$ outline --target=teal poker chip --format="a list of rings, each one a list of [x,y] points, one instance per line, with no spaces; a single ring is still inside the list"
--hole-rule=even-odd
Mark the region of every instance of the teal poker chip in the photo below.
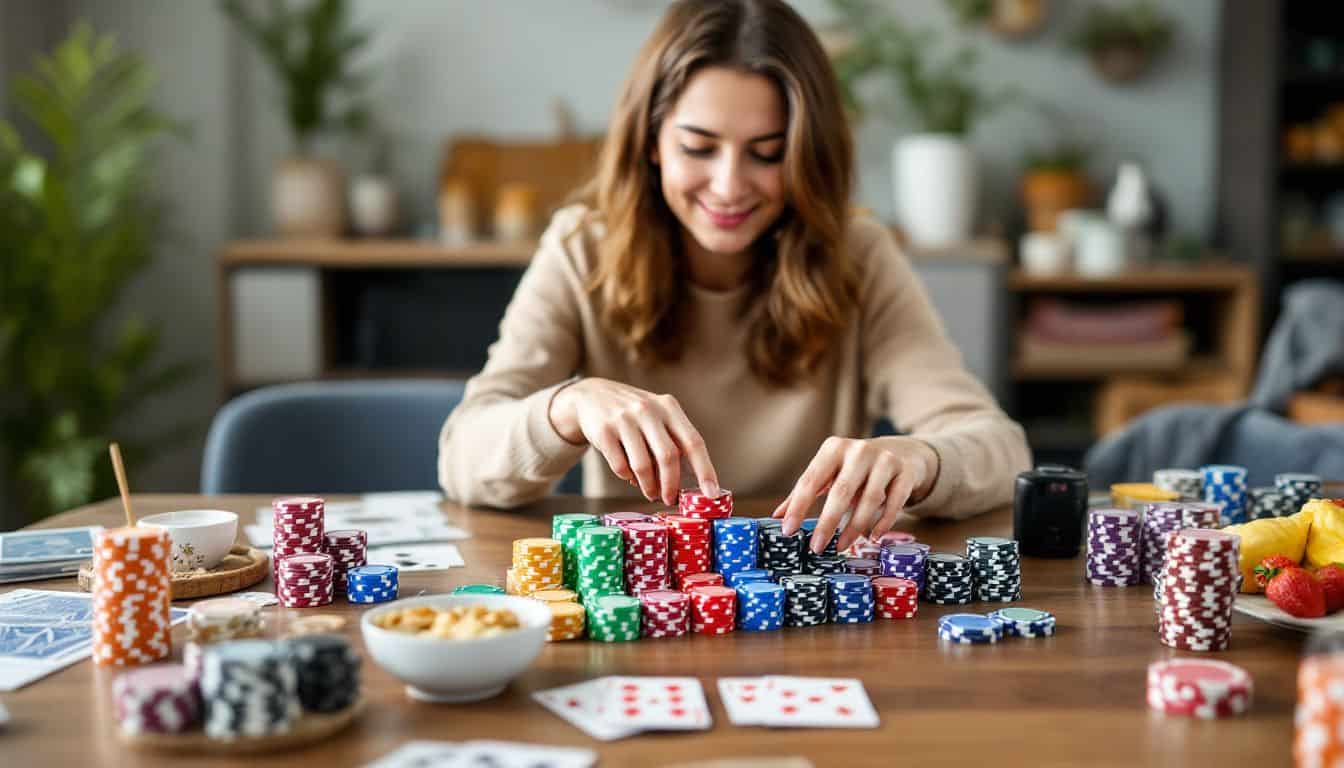
[[[1000,623],[1003,627],[1004,634],[1015,637],[1040,637],[1054,635],[1056,626],[1056,618],[1048,612],[1034,609],[1019,607],[997,609],[989,614],[989,618]]]

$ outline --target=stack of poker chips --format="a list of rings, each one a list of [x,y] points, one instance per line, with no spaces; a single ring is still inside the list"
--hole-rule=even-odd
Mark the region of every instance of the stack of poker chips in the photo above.
[[[804,573],[815,575],[827,575],[845,572],[846,557],[836,554],[814,554],[808,551],[804,556]]]
[[[581,513],[556,514],[552,519],[552,538],[560,542],[562,547],[563,567],[563,586],[570,589],[576,588],[578,569],[578,532],[581,528],[599,525],[598,518],[594,515]]]
[[[781,577],[780,584],[786,590],[785,619],[784,624],[788,627],[805,627],[822,625],[828,622],[828,603],[829,585],[825,578],[814,575],[801,574]]]
[[[743,518],[723,518],[713,520],[714,570],[723,575],[727,579],[733,574],[739,571],[755,568],[757,547],[757,532],[754,520]]]
[[[641,624],[640,599],[618,594],[605,594],[596,596],[586,603],[588,635],[593,640],[601,642],[625,642],[638,640],[641,633]]]
[[[1139,583],[1141,576],[1141,550],[1138,512],[1128,509],[1097,508],[1089,511],[1085,576],[1092,585],[1118,587],[1131,586]]]
[[[346,583],[346,572],[351,568],[367,565],[367,532],[359,529],[325,531],[323,537],[326,553],[331,556],[333,563],[333,584],[336,592],[344,592]]]
[[[298,676],[292,657],[282,645],[263,640],[244,640],[210,646],[205,653],[200,684],[205,706],[205,733],[211,738],[227,740],[284,733],[289,731],[302,712],[298,692]]]
[[[704,519],[719,519],[731,517],[733,513],[733,498],[731,490],[721,490],[718,497],[710,497],[695,489],[685,489],[680,491],[679,496],[678,510],[680,516]]]
[[[1021,599],[1021,573],[1019,544],[1016,540],[996,537],[969,537],[967,541],[967,557],[971,564],[974,577],[975,600],[990,602],[1010,602]]]
[[[991,612],[987,616],[1001,625],[1003,637],[1033,638],[1051,636],[1055,634],[1056,620],[1054,616],[1047,612],[1034,609],[1018,607],[1008,607]]]
[[[324,553],[299,553],[278,560],[276,570],[276,593],[282,605],[289,608],[316,607],[331,604],[334,593],[334,564],[331,556]]]
[[[1249,710],[1253,691],[1252,678],[1244,669],[1225,662],[1209,660],[1179,658],[1149,663],[1147,670],[1146,691],[1148,707],[1160,713],[1203,719],[1214,719],[1242,715]]]
[[[584,607],[573,601],[559,601],[546,603],[552,614],[546,637],[547,642],[554,642],[572,640],[582,637],[585,632],[587,612]]]
[[[731,633],[734,629],[736,613],[737,592],[731,588],[722,586],[698,586],[687,591],[691,604],[691,628],[694,633],[716,635]]]
[[[691,621],[691,599],[687,593],[668,590],[650,590],[639,596],[643,611],[642,628],[643,636],[647,638],[663,638],[684,636],[690,631]]]
[[[678,516],[668,516],[663,520],[669,528],[669,544],[672,582],[674,587],[681,589],[681,579],[687,575],[708,572],[713,568],[711,521],[707,519]]]
[[[621,594],[624,587],[622,571],[623,563],[623,533],[619,528],[608,526],[588,526],[580,529],[578,535],[578,564],[577,589],[581,600],[586,606],[597,596]]]
[[[344,637],[330,634],[312,634],[288,639],[285,644],[293,661],[297,675],[296,689],[300,704],[305,711],[317,713],[330,713],[343,710],[355,702],[359,691],[360,658]]]
[[[1247,519],[1254,520],[1284,516],[1286,504],[1285,500],[1276,487],[1249,487],[1247,494]]]
[[[907,579],[914,581],[922,592],[924,588],[925,576],[925,562],[927,550],[913,543],[903,544],[892,544],[884,546],[881,555],[882,574],[885,576]]]
[[[869,558],[847,557],[845,561],[844,572],[872,577],[878,576],[882,575],[880,562],[876,559]]]
[[[771,574],[767,569],[756,568],[739,571],[730,575],[725,578],[726,585],[731,587],[736,588],[746,583],[763,581],[768,582],[772,581]]]
[[[976,614],[956,613],[942,616],[939,621],[938,632],[940,640],[958,644],[980,644],[997,643],[1002,637],[1003,625],[989,617]]]
[[[913,580],[901,578],[883,576],[871,579],[875,598],[875,608],[877,616],[884,619],[898,619],[915,618],[918,609],[919,587]]]
[[[169,567],[170,538],[167,529],[148,527],[125,527],[98,531],[94,537],[93,567],[94,581],[92,601],[92,656],[97,665],[128,666],[156,662],[171,654],[171,626],[170,622],[171,578]]]
[[[786,592],[784,587],[768,581],[752,581],[737,587],[737,627],[746,631],[771,631],[780,629],[783,625],[785,612]]]
[[[724,586],[725,582],[724,577],[717,573],[709,572],[707,573],[690,574],[682,580],[680,591],[687,592],[694,588],[702,586]]]
[[[1321,477],[1314,474],[1292,473],[1282,473],[1275,476],[1275,486],[1282,499],[1284,514],[1291,515],[1299,511],[1303,505],[1320,493],[1322,482]]]
[[[777,581],[784,575],[798,574],[802,572],[802,549],[804,538],[800,530],[786,536],[780,526],[762,526],[759,531],[758,556],[758,566],[769,571],[773,580]]]
[[[1203,484],[1204,501],[1223,505],[1220,525],[1225,526],[1246,522],[1247,468],[1230,465],[1207,465],[1200,468]]]
[[[875,610],[875,599],[870,579],[865,576],[841,573],[825,577],[829,587],[829,618],[832,623],[843,624],[873,622]]]
[[[488,584],[467,584],[458,586],[453,589],[452,594],[477,594],[500,595],[507,594],[505,589],[496,585]],[[555,591],[551,590],[549,591],[542,591],[542,593],[550,593]],[[534,598],[537,598],[539,593],[534,593]]]
[[[974,578],[971,564],[966,558],[959,555],[946,553],[932,553],[926,559],[926,574],[924,584],[924,599],[934,604],[949,605],[968,604],[974,597]]]
[[[530,596],[536,591],[563,588],[563,552],[561,543],[555,539],[543,538],[526,538],[513,541],[512,549],[512,567],[506,571],[506,591],[514,595]]]
[[[637,596],[647,590],[667,590],[671,585],[669,574],[668,526],[656,519],[650,521],[629,522],[619,527],[623,530],[625,592],[630,595]]]
[[[1153,484],[1160,489],[1168,492],[1177,493],[1182,501],[1195,501],[1203,498],[1203,476],[1199,471],[1189,469],[1170,468],[1155,470],[1153,477]]]
[[[204,647],[221,642],[243,639],[258,638],[262,636],[261,606],[253,601],[237,598],[218,598],[200,601],[192,605],[187,615],[188,642],[184,649],[184,665],[193,679],[199,678]]]
[[[1163,575],[1158,627],[1160,640],[1170,647],[1193,651],[1216,651],[1226,649],[1230,638],[1232,611],[1237,588],[1239,537],[1234,534],[1205,529],[1184,529],[1170,535]]]
[[[1296,725],[1292,750],[1296,766],[1336,766],[1344,756],[1344,654],[1335,652],[1306,655],[1302,660],[1297,673],[1297,700],[1294,720]]]
[[[325,551],[324,528],[325,505],[323,499],[316,497],[290,497],[273,499],[272,503],[273,517],[273,546],[272,550],[273,566],[278,568],[279,562],[286,557],[302,553],[321,553]]]
[[[367,604],[387,602],[397,599],[399,588],[399,579],[398,570],[395,566],[383,565],[367,565],[349,569],[346,574],[347,584],[347,599],[350,603]]]
[[[163,734],[181,733],[193,728],[200,722],[202,704],[196,682],[183,665],[154,665],[121,673],[113,683],[114,710],[122,732],[126,734],[158,733]]]

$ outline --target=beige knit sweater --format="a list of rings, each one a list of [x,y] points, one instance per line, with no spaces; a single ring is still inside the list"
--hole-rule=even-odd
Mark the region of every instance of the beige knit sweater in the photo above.
[[[742,350],[747,326],[736,310],[746,291],[715,292],[691,286],[692,325],[685,355],[679,363],[651,368],[633,363],[602,326],[584,285],[592,267],[602,227],[589,210],[576,204],[556,213],[504,316],[484,369],[468,383],[464,400],[446,421],[439,442],[438,475],[446,496],[465,504],[510,507],[541,498],[582,457],[585,496],[637,496],[638,491],[613,474],[597,451],[565,442],[550,423],[547,407],[555,391],[574,375],[614,379],[652,392],[673,394],[704,438],[721,484],[739,496],[785,497],[827,436],[867,437],[876,418],[886,414],[901,430],[928,442],[940,456],[941,471],[930,495],[907,511],[923,516],[966,517],[1010,503],[1015,475],[1031,464],[1023,430],[1000,410],[987,390],[964,368],[918,278],[884,226],[862,215],[852,221],[848,243],[864,272],[861,309],[817,376],[788,389],[773,389],[754,378]],[[693,475],[683,471],[684,485],[694,485]]]

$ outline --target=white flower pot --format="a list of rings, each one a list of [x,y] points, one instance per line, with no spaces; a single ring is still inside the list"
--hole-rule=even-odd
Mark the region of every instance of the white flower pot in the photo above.
[[[368,236],[377,236],[390,234],[397,226],[397,196],[395,187],[389,178],[372,175],[363,175],[356,178],[351,185],[350,194],[350,210],[353,228],[358,234]]]
[[[978,192],[978,172],[975,153],[961,137],[945,134],[915,134],[899,139],[893,150],[893,176],[897,221],[913,246],[928,248],[941,248],[965,242],[971,238]]]
[[[328,160],[305,156],[292,156],[282,160],[275,168],[272,187],[272,213],[276,230],[283,236],[298,237],[340,237],[345,231],[345,190],[344,175],[339,166]]]

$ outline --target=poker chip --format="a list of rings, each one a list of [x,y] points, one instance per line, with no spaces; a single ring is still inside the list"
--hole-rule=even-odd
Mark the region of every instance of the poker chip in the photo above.
[[[279,559],[276,564],[276,594],[282,606],[291,608],[317,607],[331,604],[334,592],[334,566],[330,554],[320,553],[301,553]],[[345,571],[357,570],[358,567]]]
[[[642,522],[649,522],[658,520],[658,516],[636,511],[619,511],[601,515],[601,525],[605,526],[621,528],[631,523]]]
[[[837,624],[868,623],[874,621],[875,611],[875,598],[869,577],[856,574],[838,573],[825,576],[828,586],[829,608],[829,621]]]
[[[669,570],[669,530],[667,525],[653,518],[652,520],[630,521],[619,527],[623,532],[625,593],[638,597],[645,590],[667,590],[671,585]]]
[[[725,579],[720,573],[709,573],[689,574],[682,580],[682,588],[680,591],[687,592],[691,589],[701,586],[725,586]]]
[[[1230,663],[1211,660],[1178,658],[1150,663],[1147,669],[1147,703],[1150,708],[1163,714],[1208,719],[1228,717],[1245,714],[1250,708],[1253,688],[1251,676],[1243,669]]]
[[[1153,484],[1161,490],[1179,494],[1181,501],[1195,501],[1203,498],[1203,478],[1202,473],[1196,470],[1177,468],[1157,469],[1153,476]]]
[[[825,624],[828,620],[829,585],[825,578],[814,575],[801,574],[784,576],[778,581],[786,591],[784,623],[786,627],[807,627]]]
[[[623,574],[623,545],[624,535],[620,528],[609,526],[587,526],[578,531],[578,559],[577,590],[583,603],[587,606],[591,600],[603,595],[617,595],[622,593],[624,587]]]
[[[581,528],[599,525],[599,519],[594,515],[582,513],[569,513],[552,516],[552,538],[561,543],[563,563],[563,587],[576,590],[579,560],[578,555],[578,532]]]
[[[638,640],[641,634],[641,604],[639,599],[625,595],[608,594],[595,596],[591,601],[586,603],[588,635],[593,640],[600,642],[626,642]]]
[[[280,644],[264,640],[243,640],[209,646],[204,655],[200,687],[205,706],[204,729],[208,737],[225,740],[288,733],[302,710],[298,694],[298,675],[292,655]]]
[[[663,519],[669,530],[669,543],[672,585],[677,589],[682,589],[682,580],[684,576],[709,572],[713,570],[711,520],[679,516],[668,516]]]
[[[878,617],[889,620],[915,618],[918,609],[919,587],[917,583],[909,579],[883,576],[871,579],[875,602],[875,612]]]
[[[754,520],[743,518],[724,518],[712,520],[712,530],[714,550],[714,570],[724,576],[726,581],[733,574],[743,570],[755,569],[758,537]]]
[[[767,581],[752,581],[737,586],[737,628],[746,631],[771,631],[780,629],[784,622],[786,591],[784,587]]]
[[[171,576],[169,568],[170,538],[167,530],[155,527],[124,527],[97,531],[93,538],[92,651],[95,664],[102,666],[131,666],[159,661],[171,655],[171,624],[170,620]]]
[[[299,496],[273,499],[271,504],[273,521],[272,567],[277,568],[280,561],[290,556],[305,553],[324,553],[326,546],[324,526],[325,502],[321,497]]]
[[[362,567],[352,568],[347,571],[347,599],[350,603],[369,604],[387,602],[397,599],[399,589],[398,569],[394,566],[385,565],[367,565]]]
[[[966,556],[971,565],[974,583],[975,600],[985,602],[1011,602],[1022,598],[1021,587],[1020,550],[1018,541],[1012,539],[982,536],[967,538]]]
[[[691,631],[697,634],[719,635],[733,632],[737,607],[737,593],[734,589],[722,586],[697,586],[688,590],[691,610]]]
[[[560,602],[578,602],[578,594],[572,590],[566,589],[556,589],[554,590],[541,590],[534,593],[531,597],[536,600],[549,603]]]
[[[1284,516],[1291,513],[1292,503],[1274,487],[1251,487],[1247,493],[1247,517],[1251,520],[1256,520]]]
[[[1008,607],[996,610],[988,614],[988,618],[1001,624],[1003,636],[1030,638],[1050,636],[1055,635],[1056,619],[1050,612],[1021,607]]]
[[[814,575],[826,575],[844,573],[847,560],[844,556],[836,554],[814,554],[809,551],[803,554],[803,567],[804,573]]]
[[[985,615],[966,613],[955,613],[942,616],[938,623],[938,633],[940,640],[957,644],[986,644],[997,643],[1002,637],[1003,625]]]
[[[802,521],[800,529],[804,535],[803,550],[805,556],[811,554],[834,556],[838,554],[838,543],[841,533],[840,528],[836,529],[819,553],[813,553],[812,549],[813,545],[812,537],[819,522],[819,518],[807,518]]]
[[[865,557],[846,557],[844,565],[844,572],[872,577],[881,575],[881,567],[880,563],[877,559]]]
[[[1246,522],[1246,499],[1248,470],[1244,467],[1229,465],[1207,465],[1200,468],[1203,481],[1204,501],[1223,505],[1220,526],[1226,526]]]
[[[725,579],[726,585],[733,588],[737,588],[743,584],[754,581],[760,581],[769,582],[773,581],[771,573],[769,570],[761,568],[744,569],[732,574]]]
[[[881,548],[887,544],[902,543],[910,543],[915,541],[914,535],[903,531],[889,531],[874,539],[860,535],[842,554],[851,557],[880,560]]]
[[[1160,582],[1158,625],[1159,639],[1168,646],[1189,651],[1214,651],[1227,649],[1230,638],[1232,614],[1239,576],[1238,559],[1239,537],[1222,531],[1203,529],[1183,529],[1168,535],[1167,553]]]
[[[551,612],[551,623],[548,628],[546,638],[548,642],[557,642],[577,639],[583,636],[586,624],[587,610],[576,602],[558,601],[551,601],[546,603]]]
[[[345,590],[345,575],[349,568],[367,565],[367,532],[359,529],[345,529],[324,532],[324,550],[333,560],[333,586],[338,593]]]
[[[683,592],[668,590],[651,590],[640,595],[643,618],[642,635],[647,638],[664,638],[685,636],[691,629],[691,597]]]
[[[1320,475],[1299,473],[1281,473],[1275,476],[1275,489],[1279,496],[1278,503],[1273,509],[1275,516],[1285,516],[1294,514],[1300,510],[1302,506],[1320,493],[1322,482]]]
[[[496,585],[488,584],[468,584],[458,586],[453,589],[452,594],[506,594],[506,590]],[[548,592],[544,589],[543,592]]]
[[[305,711],[317,713],[339,712],[354,703],[359,693],[360,658],[344,637],[332,634],[312,634],[295,637],[285,641],[284,645],[293,661],[296,674],[296,691],[300,704]]]
[[[712,520],[731,517],[733,513],[733,496],[730,490],[722,489],[717,497],[708,497],[697,489],[682,489],[679,495],[678,510],[679,516],[694,518]]]
[[[880,559],[883,576],[913,580],[922,594],[925,580],[925,560],[928,550],[914,542],[883,545]]]
[[[557,539],[545,538],[526,538],[513,541],[512,547],[512,565],[510,570],[512,575],[513,594],[530,597],[535,591],[563,588],[563,551],[561,543]]]
[[[1306,654],[1299,665],[1297,675],[1297,700],[1294,718],[1295,730],[1292,751],[1296,766],[1337,766],[1344,757],[1344,656],[1337,653]]]
[[[115,716],[123,733],[130,734],[156,733],[161,734],[183,733],[200,723],[202,706],[196,681],[183,665],[159,664],[123,672],[114,680],[112,690]]]
[[[768,570],[773,574],[796,574],[802,572],[802,567],[804,536],[801,530],[786,536],[780,526],[766,526],[759,529],[758,554],[758,566]]]
[[[974,596],[974,588],[972,566],[968,559],[959,555],[947,553],[932,553],[925,560],[926,569],[923,596],[928,602],[945,605],[958,605],[970,603]]]
[[[1141,563],[1140,518],[1136,511],[1128,509],[1098,508],[1089,511],[1085,565],[1085,579],[1092,584],[1099,586],[1122,587],[1138,584],[1142,576]]]

